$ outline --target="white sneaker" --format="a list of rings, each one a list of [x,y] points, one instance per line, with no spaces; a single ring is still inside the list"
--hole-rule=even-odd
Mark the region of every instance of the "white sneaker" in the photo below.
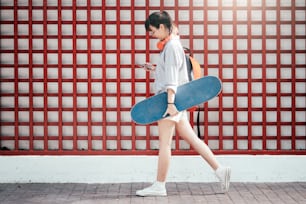
[[[166,188],[165,187],[164,183],[162,184],[158,182],[155,182],[150,186],[141,190],[136,191],[136,195],[139,196],[145,197],[146,196],[167,196]]]
[[[219,167],[215,172],[215,173],[217,177],[220,181],[221,185],[221,191],[224,193],[228,192],[230,184],[231,168],[229,167]]]

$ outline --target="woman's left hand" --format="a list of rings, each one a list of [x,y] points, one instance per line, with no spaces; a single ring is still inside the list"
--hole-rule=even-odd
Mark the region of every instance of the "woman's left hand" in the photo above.
[[[179,112],[176,107],[175,104],[168,104],[167,110],[166,111],[163,116],[164,117],[170,116],[174,116],[178,114]]]

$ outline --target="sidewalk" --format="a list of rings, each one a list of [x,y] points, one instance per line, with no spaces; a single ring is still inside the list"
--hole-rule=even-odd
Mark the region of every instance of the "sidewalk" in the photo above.
[[[251,204],[255,203],[266,204],[274,203],[281,204],[306,204],[306,183],[231,183],[230,191],[226,194],[219,194],[219,183],[167,183],[168,197],[139,197],[135,196],[135,191],[147,186],[147,183],[106,184],[32,184],[0,184],[0,203],[3,204],[81,204],[114,204],[150,204],[157,203],[162,204],[166,203],[177,204],[195,204],[202,203],[217,204],[221,203],[242,204],[246,203]]]

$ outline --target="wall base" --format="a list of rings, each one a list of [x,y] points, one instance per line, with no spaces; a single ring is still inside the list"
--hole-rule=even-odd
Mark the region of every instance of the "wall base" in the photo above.
[[[152,182],[155,178],[156,172],[157,156],[0,156],[0,183],[118,183],[141,182]],[[254,156],[250,155],[230,155],[222,156],[218,155],[217,158],[221,164],[232,166],[232,182],[306,182],[306,156],[279,155],[275,156],[267,155]],[[173,156],[171,162],[168,178],[168,182],[215,182],[216,179],[212,170],[204,160],[199,156]]]

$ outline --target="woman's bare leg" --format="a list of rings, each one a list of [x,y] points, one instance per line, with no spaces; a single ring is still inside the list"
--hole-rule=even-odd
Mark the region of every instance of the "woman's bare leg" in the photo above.
[[[168,120],[162,120],[158,122],[159,140],[159,151],[158,162],[157,177],[157,181],[161,182],[165,182],[167,175],[169,167],[171,155],[171,144],[173,133],[174,133],[175,125],[174,121]]]
[[[196,150],[207,162],[214,170],[217,170],[220,165],[216,159],[213,153],[209,147],[202,141],[198,138],[187,119],[181,119],[178,124],[177,122],[176,128],[180,136]]]

